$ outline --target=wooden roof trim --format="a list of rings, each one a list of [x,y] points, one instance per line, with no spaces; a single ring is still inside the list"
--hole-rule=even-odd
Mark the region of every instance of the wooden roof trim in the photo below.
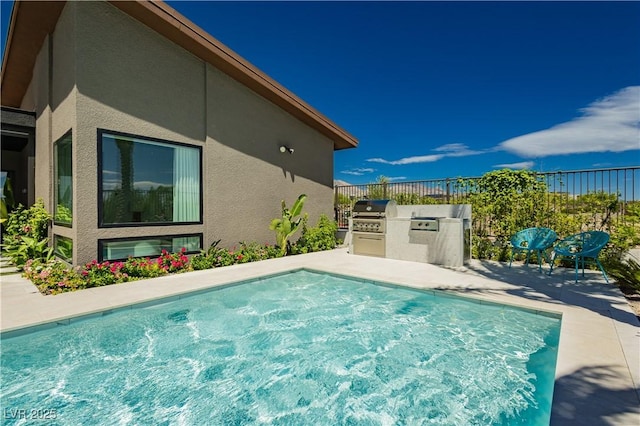
[[[52,33],[66,2],[62,1],[15,1],[12,10],[0,77],[1,97],[2,105],[19,108],[25,93],[33,77],[33,70],[37,56],[47,35]]]

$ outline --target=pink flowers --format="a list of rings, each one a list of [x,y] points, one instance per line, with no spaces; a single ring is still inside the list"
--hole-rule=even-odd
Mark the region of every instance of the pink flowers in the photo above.
[[[164,249],[161,251],[161,255],[156,261],[157,265],[161,267],[164,270],[171,273],[175,272],[179,272],[185,270],[189,268],[189,259],[186,255],[186,248],[183,247],[178,253],[170,253]]]

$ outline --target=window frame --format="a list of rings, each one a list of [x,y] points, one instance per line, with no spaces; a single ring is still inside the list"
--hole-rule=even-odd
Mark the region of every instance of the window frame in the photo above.
[[[203,164],[203,146],[184,143],[163,139],[110,130],[101,128],[97,128],[97,167],[98,205],[97,214],[98,228],[116,228],[158,226],[169,226],[202,225],[204,222],[204,207],[203,192],[204,173]],[[114,136],[121,136],[127,138],[182,147],[192,148],[198,150],[200,171],[199,176],[199,221],[168,222],[136,222],[114,223],[103,223],[103,216],[103,159],[102,154],[103,138],[104,134]]]
[[[102,262],[106,260],[103,256],[103,252],[105,243],[114,243],[132,241],[132,242],[156,239],[170,239],[192,237],[198,237],[200,242],[199,244],[200,248],[194,251],[187,251],[184,253],[188,255],[201,253],[204,241],[203,233],[186,233],[184,234],[154,235],[141,236],[137,237],[126,237],[112,238],[98,239],[97,245],[98,247],[98,261]],[[108,261],[124,261],[129,258],[118,258],[116,259],[108,259]],[[157,258],[161,256],[161,254],[150,256],[142,256],[142,258]]]
[[[69,228],[73,228],[74,215],[73,202],[74,197],[73,196],[74,178],[73,173],[73,138],[72,129],[69,129],[65,134],[56,140],[53,145],[53,201],[53,225],[60,226]],[[71,192],[71,223],[57,221],[56,219],[58,210],[59,200],[59,175],[58,177],[59,170],[58,149],[61,142],[70,137],[71,155],[71,184],[70,188]]]

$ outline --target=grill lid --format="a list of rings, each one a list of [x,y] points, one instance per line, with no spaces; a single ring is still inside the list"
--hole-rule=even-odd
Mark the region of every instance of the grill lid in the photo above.
[[[354,216],[380,216],[395,217],[396,213],[396,207],[397,205],[395,201],[386,199],[377,199],[375,200],[360,200],[356,202],[353,208],[353,212]]]

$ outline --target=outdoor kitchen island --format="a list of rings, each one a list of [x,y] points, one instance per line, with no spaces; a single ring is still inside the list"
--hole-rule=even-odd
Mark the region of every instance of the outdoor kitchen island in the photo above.
[[[360,200],[354,205],[352,217],[349,222],[350,241],[349,253],[441,265],[449,267],[461,267],[471,259],[471,205],[397,205],[393,200]]]

